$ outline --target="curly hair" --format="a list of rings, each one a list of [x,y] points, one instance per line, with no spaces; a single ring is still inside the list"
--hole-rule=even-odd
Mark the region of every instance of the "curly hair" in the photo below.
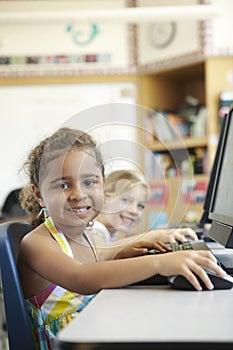
[[[73,147],[85,148],[93,150],[97,161],[97,164],[101,169],[104,178],[104,167],[102,157],[97,147],[97,145],[90,135],[80,130],[68,128],[60,128],[54,133],[40,142],[36,147],[32,149],[28,156],[28,157],[23,166],[23,168],[28,177],[28,184],[22,188],[19,197],[22,206],[26,212],[29,220],[33,228],[41,224],[43,220],[39,215],[42,208],[37,201],[32,190],[32,185],[34,185],[38,188],[40,188],[40,182],[45,174],[48,162],[58,156],[63,152],[69,151]]]

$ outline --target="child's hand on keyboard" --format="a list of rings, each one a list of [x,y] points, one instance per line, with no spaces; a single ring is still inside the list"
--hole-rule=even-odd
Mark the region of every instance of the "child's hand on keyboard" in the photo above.
[[[157,250],[162,253],[171,252],[172,250],[170,247],[163,242],[159,241],[154,242],[144,241],[139,241],[135,243],[127,246],[119,250],[114,257],[114,259],[118,259],[134,257],[148,254],[149,250],[153,249]]]
[[[166,243],[173,243],[177,241],[182,242],[187,241],[187,237],[188,238],[192,240],[197,240],[198,238],[195,232],[190,228],[173,228],[168,229],[160,229],[149,231],[143,234],[143,239],[153,240],[157,240],[162,241]]]
[[[212,270],[221,277],[225,277],[226,273],[217,263],[217,261],[213,254],[209,251],[203,251],[179,251],[168,254],[162,254],[156,255],[156,259],[159,259],[158,273],[162,275],[168,276],[177,275],[182,275],[193,285],[196,290],[202,290],[201,286],[196,276],[198,276],[204,283],[209,290],[213,289],[213,286],[206,272],[202,267],[206,267],[211,270]]]

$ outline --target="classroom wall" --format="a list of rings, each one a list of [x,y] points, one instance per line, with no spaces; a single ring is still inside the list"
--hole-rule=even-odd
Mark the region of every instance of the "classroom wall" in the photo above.
[[[16,62],[20,62],[20,56],[46,56],[59,55],[68,56],[71,61],[76,59],[75,55],[79,55],[79,68],[92,69],[96,67],[106,67],[117,68],[129,66],[129,50],[128,25],[119,21],[84,21],[86,22],[70,21],[65,19],[55,20],[48,19],[41,21],[16,21],[0,22],[0,55],[13,56]],[[79,0],[77,1],[36,1],[31,5],[32,1],[4,1],[0,2],[0,12],[9,11],[14,11],[18,13],[25,11],[48,13],[52,11],[73,11],[99,8],[111,9],[124,7],[127,1],[121,0],[97,1],[89,1]],[[87,65],[86,59],[86,55],[92,55],[91,61],[96,54],[97,59]],[[63,57],[64,62],[68,59]],[[117,45],[112,45],[114,41]]]
[[[174,38],[170,44],[165,47],[160,48],[156,48],[152,43],[153,27],[153,23],[143,23],[139,25],[138,30],[138,59],[139,65],[143,65],[162,60],[185,55],[195,52],[201,49],[200,34],[200,26],[199,22],[192,20],[187,21],[183,20],[175,20],[176,30]],[[197,5],[201,2],[198,0],[176,0],[175,3],[180,6],[189,5]],[[153,6],[169,6],[174,5],[168,0],[157,0],[153,2]],[[142,7],[151,7],[151,0],[139,0],[138,4]]]
[[[212,0],[213,5],[215,5],[221,8],[221,16],[215,19],[212,23],[212,27],[211,34],[212,42],[210,50],[213,54],[225,54],[229,55],[229,54],[233,55],[233,22],[232,18],[233,8],[233,2],[230,0]]]
[[[187,63],[190,57],[191,61],[194,57],[202,59],[204,53],[206,56],[221,55],[233,55],[233,23],[232,19],[233,7],[233,2],[230,0],[210,0],[206,1],[192,0],[176,0],[175,4],[180,6],[189,5],[197,5],[201,3],[212,4],[221,10],[219,15],[201,25],[200,22],[190,19],[186,20],[186,18],[174,20],[176,27],[174,38],[167,46],[160,48],[155,47],[152,43],[152,36],[153,26],[149,23],[143,23],[138,26],[138,43],[137,47],[138,61],[139,66],[145,66],[153,63],[157,63],[157,68],[154,64],[154,70],[158,69],[167,62],[174,62],[178,65],[185,61]],[[169,0],[154,0],[152,6],[172,6],[173,2]],[[149,7],[151,4],[151,0],[138,0],[138,6]]]
[[[0,87],[1,105],[1,135],[0,140],[1,162],[0,200],[1,206],[9,191],[23,184],[25,180],[22,173],[18,173],[30,149],[39,142],[42,138],[46,137],[61,126],[75,127],[90,132],[100,145],[104,152],[104,158],[108,166],[106,170],[110,171],[121,166],[131,168],[137,163],[138,156],[135,142],[137,141],[136,116],[135,104],[136,92],[135,84],[129,83],[96,83],[94,84],[67,84],[3,86]],[[125,127],[126,122],[133,127]]]
[[[109,142],[109,137],[113,140],[120,137],[126,141],[130,138],[129,144],[118,147],[119,159],[114,161],[114,167],[118,167],[126,161],[122,158],[132,159],[131,165],[127,163],[128,168],[132,166],[132,161],[136,162],[137,152],[131,141],[137,139],[135,127],[127,130],[120,125],[127,114],[126,121],[135,125],[136,119],[135,108],[132,104],[136,101],[136,89],[133,83],[103,83],[90,84],[67,84],[0,86],[1,126],[1,135],[0,142],[2,167],[0,189],[0,208],[9,192],[24,183],[24,179],[17,173],[24,161],[29,149],[41,139],[69,121],[71,117],[78,114],[82,111],[85,116],[79,115],[76,119],[78,123],[77,127],[85,130],[92,129],[93,136],[100,140],[107,159],[116,158],[115,145]],[[31,56],[38,56],[46,58],[53,57],[53,68],[57,66],[58,60],[65,57],[79,57],[79,68],[84,70],[83,75],[89,70],[102,69],[107,66],[116,69],[120,69],[129,66],[129,47],[128,26],[122,23],[112,22],[95,23],[98,32],[92,36],[93,22],[79,23],[72,23],[62,20],[57,22],[46,21],[38,22],[0,22],[0,56],[9,56],[14,62],[13,66],[18,76],[22,75],[22,57]],[[0,12],[9,11],[40,11],[46,13],[50,11],[63,10],[92,9],[96,7],[96,1],[84,0],[76,1],[40,1],[36,2],[28,1],[0,1]],[[122,117],[104,107],[105,115],[101,114],[100,107],[95,111],[94,107],[115,102],[132,105],[131,109],[126,106],[127,112],[122,113]],[[117,8],[126,6],[126,0],[111,0],[107,1],[98,0],[98,8]],[[39,70],[48,65],[42,63],[31,68],[32,73],[40,75]],[[97,62],[86,62],[85,57],[97,56]],[[101,123],[109,124],[118,122],[118,126],[110,127],[100,127]],[[58,68],[59,75],[63,74],[64,65],[62,69]],[[128,151],[128,155],[123,155],[123,149]],[[87,117],[86,111],[93,106]],[[113,166],[108,162],[109,172]],[[95,126],[93,131],[93,120],[95,120]],[[4,76],[3,67],[0,73]],[[98,123],[95,118],[97,114]],[[117,45],[112,45],[113,41]]]

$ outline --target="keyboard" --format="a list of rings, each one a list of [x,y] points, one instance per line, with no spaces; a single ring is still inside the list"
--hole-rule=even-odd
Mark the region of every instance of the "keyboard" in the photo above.
[[[197,241],[187,241],[180,243],[181,242],[167,243],[167,245],[173,250],[171,251],[188,250],[210,250],[208,246],[206,244],[204,240],[199,240]],[[159,254],[163,253],[156,249],[150,249],[148,252],[148,254]],[[167,251],[168,253],[170,252],[168,251]]]
[[[186,250],[193,250],[192,245],[190,241],[186,241],[182,243],[180,243],[176,242],[168,244],[168,246],[173,250],[171,251]]]

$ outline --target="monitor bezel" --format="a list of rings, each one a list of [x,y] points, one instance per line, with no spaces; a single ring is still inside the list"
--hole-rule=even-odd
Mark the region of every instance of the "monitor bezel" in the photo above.
[[[209,232],[209,236],[226,247],[229,248],[233,248],[233,216],[225,215],[216,211],[215,209],[215,205],[218,188],[221,175],[223,168],[224,156],[225,158],[227,144],[228,140],[230,127],[230,123],[233,123],[233,108],[231,108],[226,118],[225,124],[224,126],[222,142],[217,167],[211,200],[209,212],[209,217],[212,221],[212,225]]]
[[[203,213],[198,226],[204,228],[205,223],[210,223],[213,221],[209,218],[209,214],[211,206],[211,199],[214,187],[215,180],[216,176],[219,159],[221,152],[221,148],[223,140],[224,133],[227,115],[226,115],[222,118],[221,122],[219,138],[217,147],[212,167],[210,173],[206,195],[203,207]]]

